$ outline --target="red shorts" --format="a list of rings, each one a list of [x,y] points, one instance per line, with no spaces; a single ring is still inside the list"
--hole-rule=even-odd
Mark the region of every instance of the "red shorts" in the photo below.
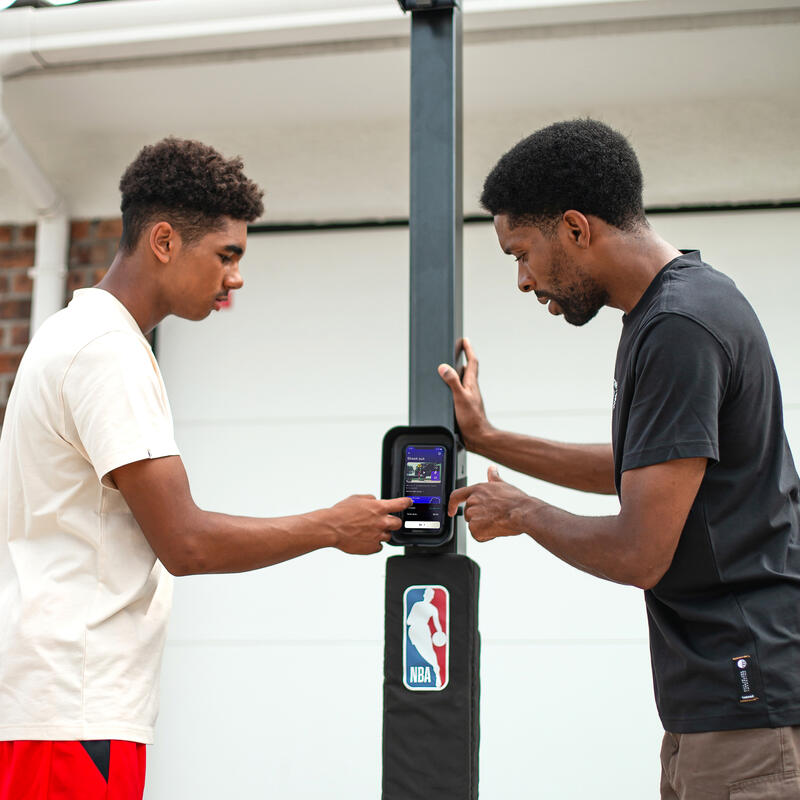
[[[142,800],[144,788],[146,756],[145,745],[127,741],[106,740],[102,741],[0,741],[0,800]]]

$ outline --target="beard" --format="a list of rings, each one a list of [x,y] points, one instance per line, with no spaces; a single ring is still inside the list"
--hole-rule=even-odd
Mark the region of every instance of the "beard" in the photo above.
[[[566,322],[576,326],[582,326],[592,319],[609,300],[608,292],[591,276],[586,273],[576,264],[568,259],[562,247],[553,256],[550,279],[551,289],[545,294],[560,306]],[[570,283],[565,281],[571,272]]]

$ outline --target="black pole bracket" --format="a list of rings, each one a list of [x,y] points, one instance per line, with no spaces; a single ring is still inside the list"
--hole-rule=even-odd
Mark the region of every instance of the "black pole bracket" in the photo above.
[[[412,11],[438,10],[458,7],[460,4],[460,0],[397,0],[400,6],[404,12]]]

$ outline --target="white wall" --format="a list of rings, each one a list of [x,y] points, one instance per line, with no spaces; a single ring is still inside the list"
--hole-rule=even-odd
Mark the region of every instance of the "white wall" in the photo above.
[[[243,266],[246,284],[231,308],[198,325],[170,318],[160,328],[159,355],[172,402],[178,438],[198,502],[208,508],[246,514],[281,515],[327,505],[352,492],[379,492],[380,438],[391,425],[405,423],[407,403],[407,230],[392,229],[252,236]],[[220,797],[362,799],[379,797],[384,565],[385,555],[357,558],[326,550],[255,574],[179,579],[163,674],[161,715],[151,758],[146,800],[202,800]],[[481,798],[488,800],[529,797],[591,797],[595,800],[638,800],[656,795],[660,728],[652,698],[643,600],[635,589],[608,584],[569,568],[524,538],[470,546],[470,555],[481,564],[482,699]],[[514,261],[501,254],[489,224],[475,224],[465,230],[465,328],[479,354],[485,399],[494,424],[555,438],[601,442],[610,438],[611,384],[620,313],[606,309],[584,329],[571,327],[516,290]],[[654,216],[653,225],[678,247],[700,246],[706,260],[731,275],[754,303],[770,339],[783,383],[789,436],[800,449],[800,371],[794,358],[799,249],[793,239],[800,211]],[[552,487],[504,470],[505,478],[578,514],[615,513],[616,501]],[[485,476],[486,461],[470,455],[469,476],[474,482]]]

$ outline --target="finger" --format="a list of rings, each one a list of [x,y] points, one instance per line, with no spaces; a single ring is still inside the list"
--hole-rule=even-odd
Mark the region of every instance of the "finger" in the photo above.
[[[462,341],[462,347],[466,360],[466,365],[464,375],[467,378],[476,382],[478,377],[478,360],[469,340],[465,337]]]
[[[452,517],[456,513],[458,506],[468,498],[472,492],[474,487],[472,485],[455,490],[450,496],[448,507],[448,515]]]
[[[399,497],[380,501],[383,509],[386,513],[399,512],[411,506],[413,502],[412,498],[405,497]]]
[[[389,530],[396,530],[402,527],[403,522],[400,518],[393,516],[386,516],[384,523],[384,527]]]
[[[389,542],[391,539],[391,534],[389,533],[383,533],[385,534],[381,534],[380,538],[381,542]]]
[[[440,364],[437,369],[438,374],[451,390],[451,391],[455,393],[463,390],[459,376],[454,368],[447,364]]]
[[[354,494],[345,499],[348,500],[363,499],[376,499],[373,494]]]
[[[489,466],[487,473],[489,482],[503,482],[499,474],[499,469],[495,466]]]

